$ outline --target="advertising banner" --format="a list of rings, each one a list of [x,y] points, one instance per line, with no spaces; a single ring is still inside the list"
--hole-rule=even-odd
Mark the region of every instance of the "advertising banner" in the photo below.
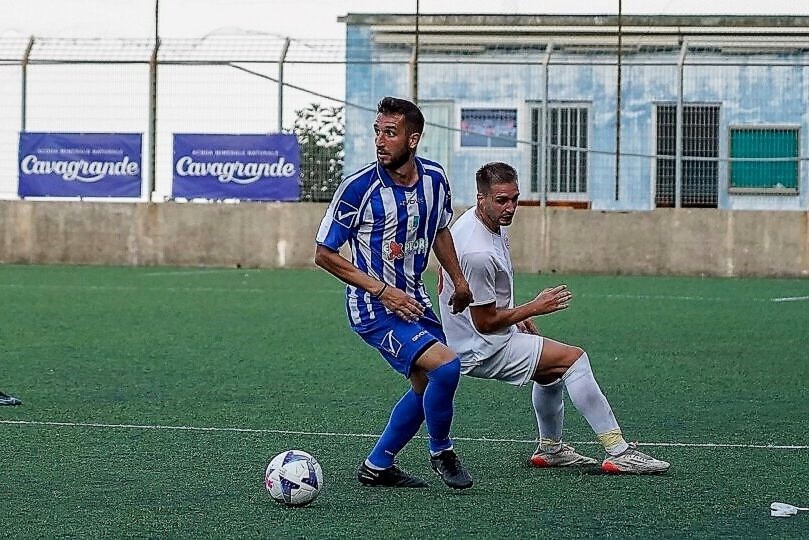
[[[265,201],[297,201],[300,197],[300,153],[297,138],[291,134],[240,135],[175,134],[173,145],[174,154],[172,194],[174,198],[200,198],[217,200],[230,199]]]
[[[142,135],[131,133],[124,134],[108,133],[47,133],[21,132],[19,140],[19,157],[18,166],[19,176],[18,193],[20,197],[140,197],[142,188]]]

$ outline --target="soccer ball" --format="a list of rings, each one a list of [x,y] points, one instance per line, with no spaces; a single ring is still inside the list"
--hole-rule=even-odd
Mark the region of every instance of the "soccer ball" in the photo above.
[[[321,466],[313,456],[301,450],[289,450],[276,455],[270,462],[266,469],[265,476],[265,487],[273,499],[283,505],[301,507],[309,504],[315,500],[323,487],[323,475]]]

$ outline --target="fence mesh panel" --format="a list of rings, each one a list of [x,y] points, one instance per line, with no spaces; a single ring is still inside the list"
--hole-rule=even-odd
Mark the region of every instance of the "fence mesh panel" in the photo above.
[[[550,46],[517,35],[471,44],[458,37],[426,37],[420,46],[418,92],[428,123],[420,152],[471,178],[475,171],[459,162],[458,148],[481,149],[481,160],[499,148],[523,151],[526,199],[571,202],[617,197],[637,208],[668,207],[718,207],[721,193],[795,194],[799,189],[807,158],[799,127],[808,114],[805,93],[783,92],[772,80],[784,86],[805,87],[808,44],[782,39],[712,42],[688,44],[685,56],[680,46],[656,36],[635,36],[626,42],[621,57],[621,110],[617,111],[617,48],[579,36]],[[328,201],[347,168],[373,158],[372,125],[376,104],[364,96],[376,96],[381,89],[394,88],[406,96],[411,88],[413,44],[399,34],[381,32],[372,44],[329,40],[289,40],[264,36],[213,35],[198,39],[137,40],[129,39],[0,38],[0,198],[16,198],[17,137],[20,131],[127,132],[144,133],[144,176],[151,176],[150,119],[155,112],[155,200],[171,198],[173,133],[241,133],[296,132],[302,147],[302,200]],[[764,127],[745,99],[771,99],[774,111]],[[361,94],[347,92],[346,70],[367,75]],[[521,103],[517,109],[487,105],[496,100]],[[487,84],[463,85],[470,71]],[[650,178],[650,182],[627,185],[627,178]],[[156,78],[156,97],[152,100],[152,77]],[[594,102],[608,105],[596,110]]]

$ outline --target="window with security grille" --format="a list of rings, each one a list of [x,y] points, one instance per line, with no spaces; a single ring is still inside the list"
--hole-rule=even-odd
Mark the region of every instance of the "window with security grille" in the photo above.
[[[779,127],[743,126],[730,128],[729,133],[730,142],[729,191],[733,193],[768,193],[797,194],[799,173],[799,131],[797,127]]]
[[[717,207],[718,191],[719,105],[683,104],[682,144],[681,207]],[[676,143],[677,130],[676,119],[676,104],[658,104],[656,110],[656,183],[655,202],[657,207],[674,207],[676,199],[675,195]]]
[[[588,170],[587,162],[588,154],[588,109],[584,107],[572,106],[549,106],[548,139],[549,146],[548,150],[547,185],[549,194],[561,194],[586,193],[588,188],[587,176]],[[534,125],[538,125],[539,110],[535,108],[532,120],[532,134]]]

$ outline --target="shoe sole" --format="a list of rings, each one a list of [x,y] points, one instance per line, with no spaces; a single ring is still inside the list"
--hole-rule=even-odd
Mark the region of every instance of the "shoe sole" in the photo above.
[[[594,460],[586,461],[588,460],[580,460],[563,463],[558,463],[554,464],[541,457],[535,455],[528,459],[529,465],[536,468],[554,468],[577,467],[585,467],[598,465],[598,461]]]
[[[601,466],[601,470],[605,473],[610,474],[661,474],[666,472],[669,470],[670,466],[663,469],[651,470],[625,470],[611,462],[603,462]]]
[[[378,488],[383,488],[406,489],[420,489],[429,487],[429,484],[413,485],[389,485],[370,483],[365,483],[360,480],[359,484],[365,487]]]
[[[376,483],[373,479],[367,479],[367,482],[362,476],[357,478],[359,484],[363,486],[369,487],[392,488],[398,488],[413,489],[430,487],[428,483],[422,480],[418,483],[408,485],[406,484],[392,485],[380,483]]]

